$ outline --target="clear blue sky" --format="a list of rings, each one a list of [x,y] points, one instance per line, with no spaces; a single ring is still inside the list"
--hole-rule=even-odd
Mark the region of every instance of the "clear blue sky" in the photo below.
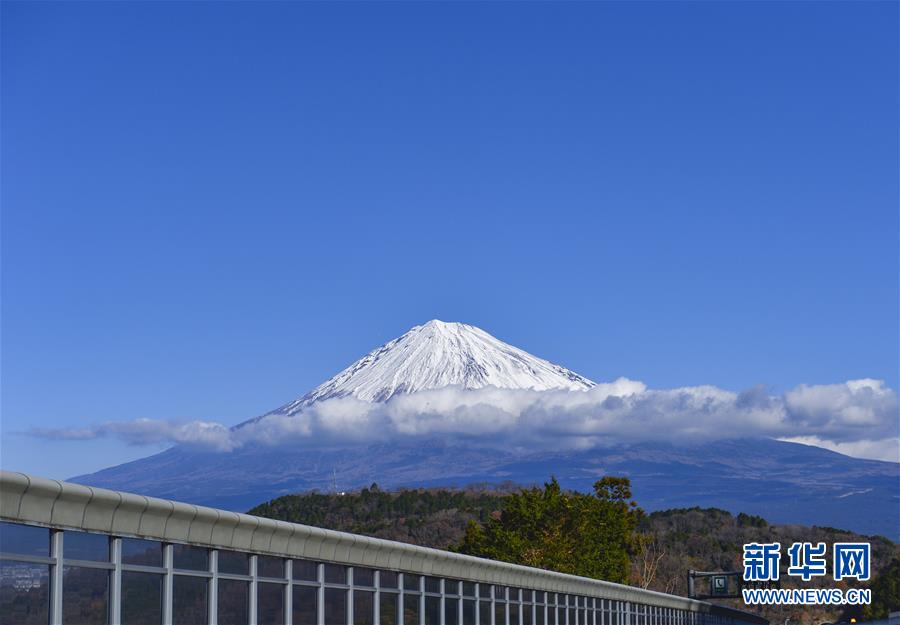
[[[370,349],[429,318],[464,321],[599,381],[627,375],[657,388],[711,383],[734,391],[764,383],[779,392],[797,385],[875,376],[898,388],[898,4],[893,2],[475,3],[3,3],[2,18],[2,466],[61,478],[149,453],[114,442],[54,443],[15,435],[33,424],[58,427],[134,418],[244,420],[300,395]]]

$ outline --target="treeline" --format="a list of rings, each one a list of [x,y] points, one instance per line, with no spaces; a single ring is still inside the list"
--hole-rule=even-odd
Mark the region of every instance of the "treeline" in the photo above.
[[[344,494],[329,494],[314,492],[284,496],[253,508],[249,514],[414,544],[444,549],[448,549],[460,543],[470,521],[484,523],[494,513],[499,514],[504,496],[517,489],[514,485],[508,484],[493,487],[486,485],[473,485],[461,490],[441,489],[407,489],[391,492],[383,491],[376,483],[367,488]]]

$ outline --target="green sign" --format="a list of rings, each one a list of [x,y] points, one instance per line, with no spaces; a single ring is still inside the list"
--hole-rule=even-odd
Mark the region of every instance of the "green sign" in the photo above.
[[[711,594],[716,596],[721,595],[728,595],[728,587],[727,576],[723,575],[716,575],[711,577]]]

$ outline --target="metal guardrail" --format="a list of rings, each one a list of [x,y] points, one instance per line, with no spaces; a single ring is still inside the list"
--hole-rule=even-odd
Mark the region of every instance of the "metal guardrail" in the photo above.
[[[4,470],[0,474],[0,520],[55,529],[102,533],[115,539],[135,538],[159,541],[167,545],[191,545],[250,554],[253,562],[248,580],[255,583],[255,557],[264,556],[310,561],[468,582],[531,592],[550,593],[590,600],[601,620],[576,624],[562,621],[558,625],[685,625],[768,624],[763,617],[709,603],[628,586],[401,543],[110,490],[51,480]],[[622,614],[613,622],[602,622],[604,614],[613,614],[612,605]],[[56,560],[51,558],[46,562],[60,570],[64,563],[59,553]],[[255,625],[255,599],[251,601],[250,625]],[[517,623],[473,623],[477,625],[521,625]],[[420,613],[418,625],[430,625]],[[171,577],[171,565],[160,570]],[[51,623],[55,604],[60,599],[51,600]],[[214,606],[210,615],[212,625],[216,624]],[[111,596],[110,603],[115,607],[120,598]],[[0,557],[7,560],[16,556],[3,553]],[[112,615],[109,621],[115,625],[119,622]],[[288,564],[287,585],[291,583]],[[287,625],[291,625],[289,615],[285,616]],[[526,617],[517,617],[526,625]],[[112,568],[118,566],[113,557]]]

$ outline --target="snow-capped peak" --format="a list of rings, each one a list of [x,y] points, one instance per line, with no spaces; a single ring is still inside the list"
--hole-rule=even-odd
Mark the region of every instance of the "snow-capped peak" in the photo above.
[[[412,328],[406,333],[371,352],[301,398],[280,408],[277,413],[294,414],[310,403],[330,398],[351,396],[364,401],[376,402],[385,401],[397,393],[409,393],[455,385],[469,390],[490,386],[508,389],[548,390],[553,389],[586,390],[595,385],[592,381],[560,366],[539,358],[499,340],[479,328],[462,323],[444,322],[436,319]]]

